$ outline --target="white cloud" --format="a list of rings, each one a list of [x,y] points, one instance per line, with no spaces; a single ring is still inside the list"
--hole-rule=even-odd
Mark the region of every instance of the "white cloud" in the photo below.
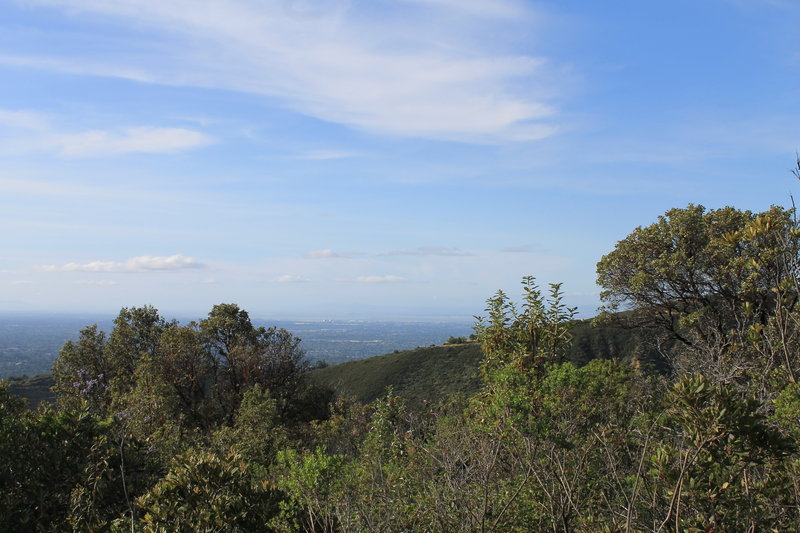
[[[40,130],[47,129],[49,125],[47,120],[43,115],[34,112],[14,110],[6,110],[0,109],[0,127],[4,128],[28,130]]]
[[[346,0],[326,2],[255,2],[244,0],[217,2],[142,0],[38,0],[39,4],[59,6],[72,14],[84,12],[103,15],[103,21],[117,19],[121,24],[153,31],[157,52],[147,56],[138,48],[136,53],[116,55],[113,64],[89,58],[59,57],[0,57],[3,62],[77,73],[118,77],[146,82],[232,89],[276,98],[293,110],[321,119],[379,133],[483,142],[538,139],[552,135],[557,129],[548,122],[555,112],[553,101],[560,83],[546,59],[514,50],[498,50],[494,40],[487,45],[486,34],[505,31],[501,24],[529,24],[532,15],[522,2],[484,2],[476,0],[417,0],[406,3],[401,15],[390,17]]]
[[[299,283],[306,282],[310,281],[306,278],[300,276],[285,274],[287,275],[282,275],[272,279],[271,282],[278,283]]]
[[[355,251],[341,252],[336,252],[331,249],[314,250],[307,253],[305,257],[313,259],[342,258],[351,258],[361,256],[373,256],[377,257],[396,256],[436,256],[457,257],[470,256],[475,255],[470,252],[455,248],[440,246],[425,246],[404,250],[393,250],[384,252],[368,253]]]
[[[316,250],[308,252],[307,255],[308,258],[317,259],[336,258],[342,256],[330,249],[324,249],[322,250]]]
[[[387,275],[383,276],[363,276],[356,278],[356,281],[360,283],[403,283],[408,281],[408,279],[404,277],[393,275]]]
[[[144,126],[121,128],[114,130],[96,130],[77,132],[60,131],[50,119],[39,113],[29,111],[0,109],[0,138],[3,142],[0,152],[17,155],[21,153],[41,151],[54,151],[62,156],[79,157],[115,156],[130,153],[167,153],[199,148],[213,143],[215,139],[201,132],[183,128]]]
[[[103,286],[113,286],[118,285],[118,282],[110,280],[80,280],[73,283],[79,285]]]
[[[307,253],[306,256],[309,259],[322,259],[345,258],[351,258],[360,256],[367,255],[366,253],[362,252],[335,252],[329,248],[325,248],[324,250],[313,250]]]
[[[9,284],[14,286],[29,285],[33,284],[33,282],[29,280],[14,280],[16,281],[11,281]]]
[[[0,63],[10,66],[43,69],[62,73],[80,75],[100,75],[125,79],[142,83],[155,83],[156,79],[142,70],[111,65],[103,63],[98,64],[89,61],[85,58],[76,60],[18,56],[5,54],[0,54]]]
[[[168,257],[152,256],[140,256],[129,259],[125,262],[103,261],[97,261],[81,264],[72,262],[61,266],[51,265],[42,267],[43,271],[52,272],[58,271],[67,272],[125,273],[169,271],[204,268],[203,264],[190,257],[177,254]]]
[[[508,18],[523,15],[525,11],[519,3],[505,0],[492,0],[488,1],[482,0],[404,0],[413,3],[426,4],[439,7],[470,12],[484,16],[490,16],[502,18]]]
[[[395,256],[470,256],[474,254],[464,251],[458,248],[454,248],[438,246],[429,246],[406,250],[393,250],[380,255]]]
[[[117,132],[101,130],[90,131],[73,134],[63,134],[54,136],[44,141],[44,144],[56,149],[62,155],[75,157],[112,156],[130,153],[164,153],[180,151],[201,147],[213,142],[212,138],[197,131],[179,128],[135,127],[121,130]]]

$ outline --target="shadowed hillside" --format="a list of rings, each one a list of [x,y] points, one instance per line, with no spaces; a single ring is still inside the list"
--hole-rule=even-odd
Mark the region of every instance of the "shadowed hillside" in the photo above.
[[[363,401],[370,401],[383,395],[389,385],[399,395],[407,398],[413,402],[434,401],[456,394],[470,395],[480,387],[478,368],[482,355],[478,343],[461,344],[427,347],[397,352],[361,360],[348,362],[316,370],[312,374],[315,381],[333,388],[341,394],[358,398]]]
[[[51,375],[39,375],[31,377],[18,377],[8,378],[5,380],[9,386],[9,391],[14,394],[28,400],[28,407],[35,408],[41,401],[50,402],[55,402],[55,395],[50,388],[54,385],[54,381]]]
[[[341,394],[367,402],[382,396],[390,385],[394,392],[415,404],[426,401],[435,402],[455,394],[469,396],[478,391],[481,385],[479,367],[482,356],[479,344],[469,343],[439,346],[422,347],[340,364],[315,370],[312,375],[315,382],[332,387]],[[572,332],[573,340],[569,360],[582,366],[592,359],[608,359],[617,358],[629,361],[635,359],[641,363],[663,371],[666,367],[664,360],[649,344],[640,331],[605,325],[593,327],[590,320],[575,321]]]

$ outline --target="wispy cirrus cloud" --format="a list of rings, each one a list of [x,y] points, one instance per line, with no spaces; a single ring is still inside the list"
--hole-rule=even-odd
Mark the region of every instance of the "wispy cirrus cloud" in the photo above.
[[[62,131],[54,124],[52,118],[40,113],[23,110],[14,110],[0,109],[0,137],[4,142],[1,151],[16,154],[31,152],[53,152],[64,157],[105,157],[122,155],[132,153],[171,153],[199,148],[216,142],[213,137],[195,130],[183,128],[148,126],[142,126],[72,132]]]
[[[313,259],[347,258],[351,258],[369,255],[363,252],[353,251],[337,252],[331,249],[323,249],[319,250],[313,250],[306,253],[306,258]]]
[[[393,256],[468,256],[475,255],[470,252],[465,251],[458,248],[445,247],[441,246],[427,246],[404,250],[392,250],[378,255]]]
[[[285,274],[271,279],[270,281],[274,283],[302,283],[310,281],[309,279],[304,277],[295,275]]]
[[[100,75],[144,83],[157,83],[156,78],[146,73],[146,71],[128,67],[119,67],[102,62],[96,63],[86,58],[82,59],[73,59],[27,56],[23,56],[8,54],[0,54],[0,64],[15,67],[32,68],[74,75],[84,75],[95,76]]]
[[[41,270],[48,272],[82,272],[105,273],[136,273],[172,271],[205,268],[205,265],[193,258],[177,254],[170,256],[140,256],[131,258],[124,262],[106,261],[95,261],[87,263],[79,263],[71,262],[60,266],[54,265],[42,266]]]
[[[153,32],[153,52],[148,54],[140,48],[116,55],[113,60],[102,58],[7,56],[0,62],[91,75],[118,77],[144,82],[230,89],[279,99],[285,106],[306,115],[378,133],[477,142],[542,139],[558,131],[553,121],[560,79],[546,58],[487,46],[483,32],[498,18],[505,24],[527,24],[535,16],[523,3],[440,0],[409,1],[390,19],[357,3],[340,0],[322,3],[304,2],[254,2],[236,0],[220,3],[183,0],[120,0],[112,3],[95,0],[34,0],[35,4],[56,7],[91,22],[91,15],[102,15],[103,25],[115,20],[120,26]]]
[[[22,110],[12,110],[0,109],[0,128],[4,129],[25,130],[45,130],[49,128],[49,121],[44,115],[40,113]]]
[[[355,279],[356,282],[361,283],[404,283],[409,281],[408,278],[403,277],[395,275],[391,275],[377,276],[374,275],[370,276],[360,276]]]
[[[181,128],[137,127],[123,129],[118,131],[96,130],[72,134],[62,134],[43,139],[43,145],[54,149],[62,155],[73,157],[94,157],[113,156],[131,153],[167,153],[187,150],[202,147],[212,143],[213,138],[197,131]]]
[[[410,3],[424,4],[454,10],[459,10],[484,16],[490,16],[500,18],[510,18],[516,16],[524,15],[525,10],[521,3],[505,0],[494,0],[490,1],[478,0],[404,0]]]
[[[434,246],[423,246],[411,249],[402,249],[367,253],[350,251],[348,252],[337,252],[331,249],[324,249],[311,251],[306,254],[307,258],[317,259],[338,258],[369,257],[390,257],[413,256],[426,256],[457,257],[474,256],[472,252],[466,251],[456,247]]]
[[[527,245],[522,245],[520,246],[511,246],[503,248],[501,251],[505,253],[532,253],[537,249],[533,246]]]
[[[321,250],[317,250],[309,251],[305,256],[311,259],[320,259],[337,258],[342,256],[331,249],[323,249]]]

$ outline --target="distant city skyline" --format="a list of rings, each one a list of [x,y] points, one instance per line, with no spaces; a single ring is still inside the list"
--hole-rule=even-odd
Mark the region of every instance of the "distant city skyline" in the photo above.
[[[397,319],[480,316],[486,299],[500,288],[516,298],[522,276],[533,274],[542,285],[557,281],[582,316],[594,316],[599,299],[594,264],[637,226],[650,224],[669,208],[697,204],[762,211],[800,194],[800,183],[789,173],[800,146],[800,3],[778,0],[631,2],[477,0],[307,1],[10,0],[0,11],[0,311],[66,311],[114,314],[122,306],[154,305],[166,316],[202,316],[216,303],[233,301],[257,317]]]

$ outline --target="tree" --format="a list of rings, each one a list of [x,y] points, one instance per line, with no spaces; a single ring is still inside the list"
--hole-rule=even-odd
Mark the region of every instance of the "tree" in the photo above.
[[[96,324],[82,329],[78,342],[66,341],[53,365],[54,389],[60,407],[76,409],[86,407],[98,414],[104,414],[110,399],[108,388],[112,372],[111,366],[105,354],[106,336]]]
[[[170,470],[158,484],[136,501],[143,514],[141,530],[150,533],[183,532],[221,532],[275,531],[266,525],[277,513],[282,494],[266,482],[258,482],[253,479],[247,464],[234,449],[223,455],[197,451],[190,451],[176,458]]]
[[[244,459],[253,468],[265,471],[274,463],[278,451],[288,447],[290,440],[287,429],[281,422],[278,402],[258,384],[251,388],[245,393],[236,415],[235,423],[231,426],[225,426],[214,432],[214,440],[219,449],[227,449],[235,446]]]
[[[46,407],[33,412],[14,412],[10,409],[0,417],[0,531],[62,531],[70,510],[70,491],[80,482],[94,443],[102,429],[94,418],[86,413],[69,410],[56,411]]]
[[[776,207],[759,214],[728,207],[708,211],[702,206],[691,205],[683,209],[671,209],[650,226],[636,228],[597,264],[597,282],[603,288],[601,299],[606,303],[605,311],[631,311],[619,316],[632,326],[658,329],[666,332],[690,351],[693,368],[725,382],[734,382],[745,374],[757,372],[768,373],[775,366],[781,366],[795,382],[795,362],[789,358],[778,359],[770,340],[763,335],[770,329],[785,340],[797,334],[797,321],[786,320],[797,302],[800,273],[800,230],[792,212]],[[754,368],[755,356],[759,351],[763,356]]]
[[[158,355],[148,363],[155,366],[152,372],[159,375],[166,383],[183,422],[190,428],[196,428],[203,432],[209,432],[221,418],[212,396],[217,377],[215,361],[204,344],[202,335],[196,325],[191,324],[186,326],[178,326],[167,329],[160,338]]]
[[[108,336],[95,325],[83,329],[78,342],[67,341],[54,365],[55,388],[62,411],[28,415],[0,386],[0,431],[2,435],[0,469],[1,524],[14,525],[11,529],[44,530],[68,522],[76,530],[125,530],[137,527],[146,531],[201,530],[262,530],[277,511],[279,495],[268,482],[256,482],[256,476],[267,476],[278,452],[297,436],[308,421],[325,416],[331,393],[309,384],[304,377],[308,368],[299,339],[284,329],[253,326],[246,311],[231,303],[215,306],[205,320],[183,326],[163,318],[154,307],[122,308]],[[35,443],[30,452],[21,443]],[[243,453],[250,464],[243,467]],[[53,482],[58,494],[50,494]]]
[[[141,359],[147,357],[153,358],[159,350],[160,341],[166,330],[176,325],[166,321],[153,306],[122,308],[114,321],[114,326],[104,350],[110,367],[111,379],[110,383],[116,395],[122,394],[129,389],[134,381],[134,374]]]
[[[560,284],[551,284],[549,298],[543,296],[533,277],[527,276],[522,281],[524,295],[522,303],[518,306],[504,292],[499,291],[487,301],[488,318],[479,317],[475,329],[485,357],[481,364],[481,372],[485,384],[484,397],[497,404],[497,409],[504,412],[509,406],[504,402],[516,402],[523,413],[527,409],[524,395],[543,374],[548,364],[564,362],[572,339],[569,324],[576,310],[564,305]]]
[[[174,325],[167,322],[152,305],[139,308],[123,308],[114,321],[114,327],[109,337],[94,324],[83,329],[77,343],[67,340],[53,366],[55,385],[54,389],[62,406],[74,408],[87,407],[97,414],[104,415],[113,400],[130,390],[135,382],[134,374],[142,357],[154,357],[158,350],[159,342],[165,330]]]
[[[183,326],[174,321],[166,321],[154,307],[123,308],[114,322],[114,328],[108,336],[95,325],[83,329],[77,342],[67,341],[54,364],[55,391],[61,406],[90,410],[101,417],[130,410],[143,413],[142,420],[156,420],[146,412],[154,405],[164,420],[170,419],[190,430],[196,429],[207,434],[221,425],[232,425],[243,394],[257,384],[276,400],[284,420],[308,420],[325,416],[325,407],[332,397],[330,391],[312,386],[305,380],[309,367],[299,339],[283,328],[254,327],[247,312],[233,304],[215,305],[205,320]]]
[[[13,418],[25,412],[25,400],[17,396],[10,392],[8,384],[4,380],[0,379],[0,424],[7,418]]]
[[[787,466],[786,458],[797,452],[795,441],[769,423],[759,402],[736,390],[713,383],[705,377],[696,374],[684,376],[676,382],[665,398],[665,408],[659,422],[661,434],[648,460],[650,482],[644,485],[650,492],[640,504],[641,516],[645,517],[657,508],[653,523],[669,530],[700,531],[771,531],[795,529],[796,506],[791,504],[781,507],[773,488],[786,480],[780,474]]]
[[[233,304],[220,304],[214,306],[207,318],[199,322],[199,331],[211,358],[216,377],[215,394],[228,424],[233,423],[233,418],[245,391],[257,384],[269,391],[272,397],[282,401],[284,406],[291,406],[291,400],[296,399],[305,387],[304,378],[309,368],[304,352],[299,345],[301,340],[282,328],[254,327],[247,312]]]

